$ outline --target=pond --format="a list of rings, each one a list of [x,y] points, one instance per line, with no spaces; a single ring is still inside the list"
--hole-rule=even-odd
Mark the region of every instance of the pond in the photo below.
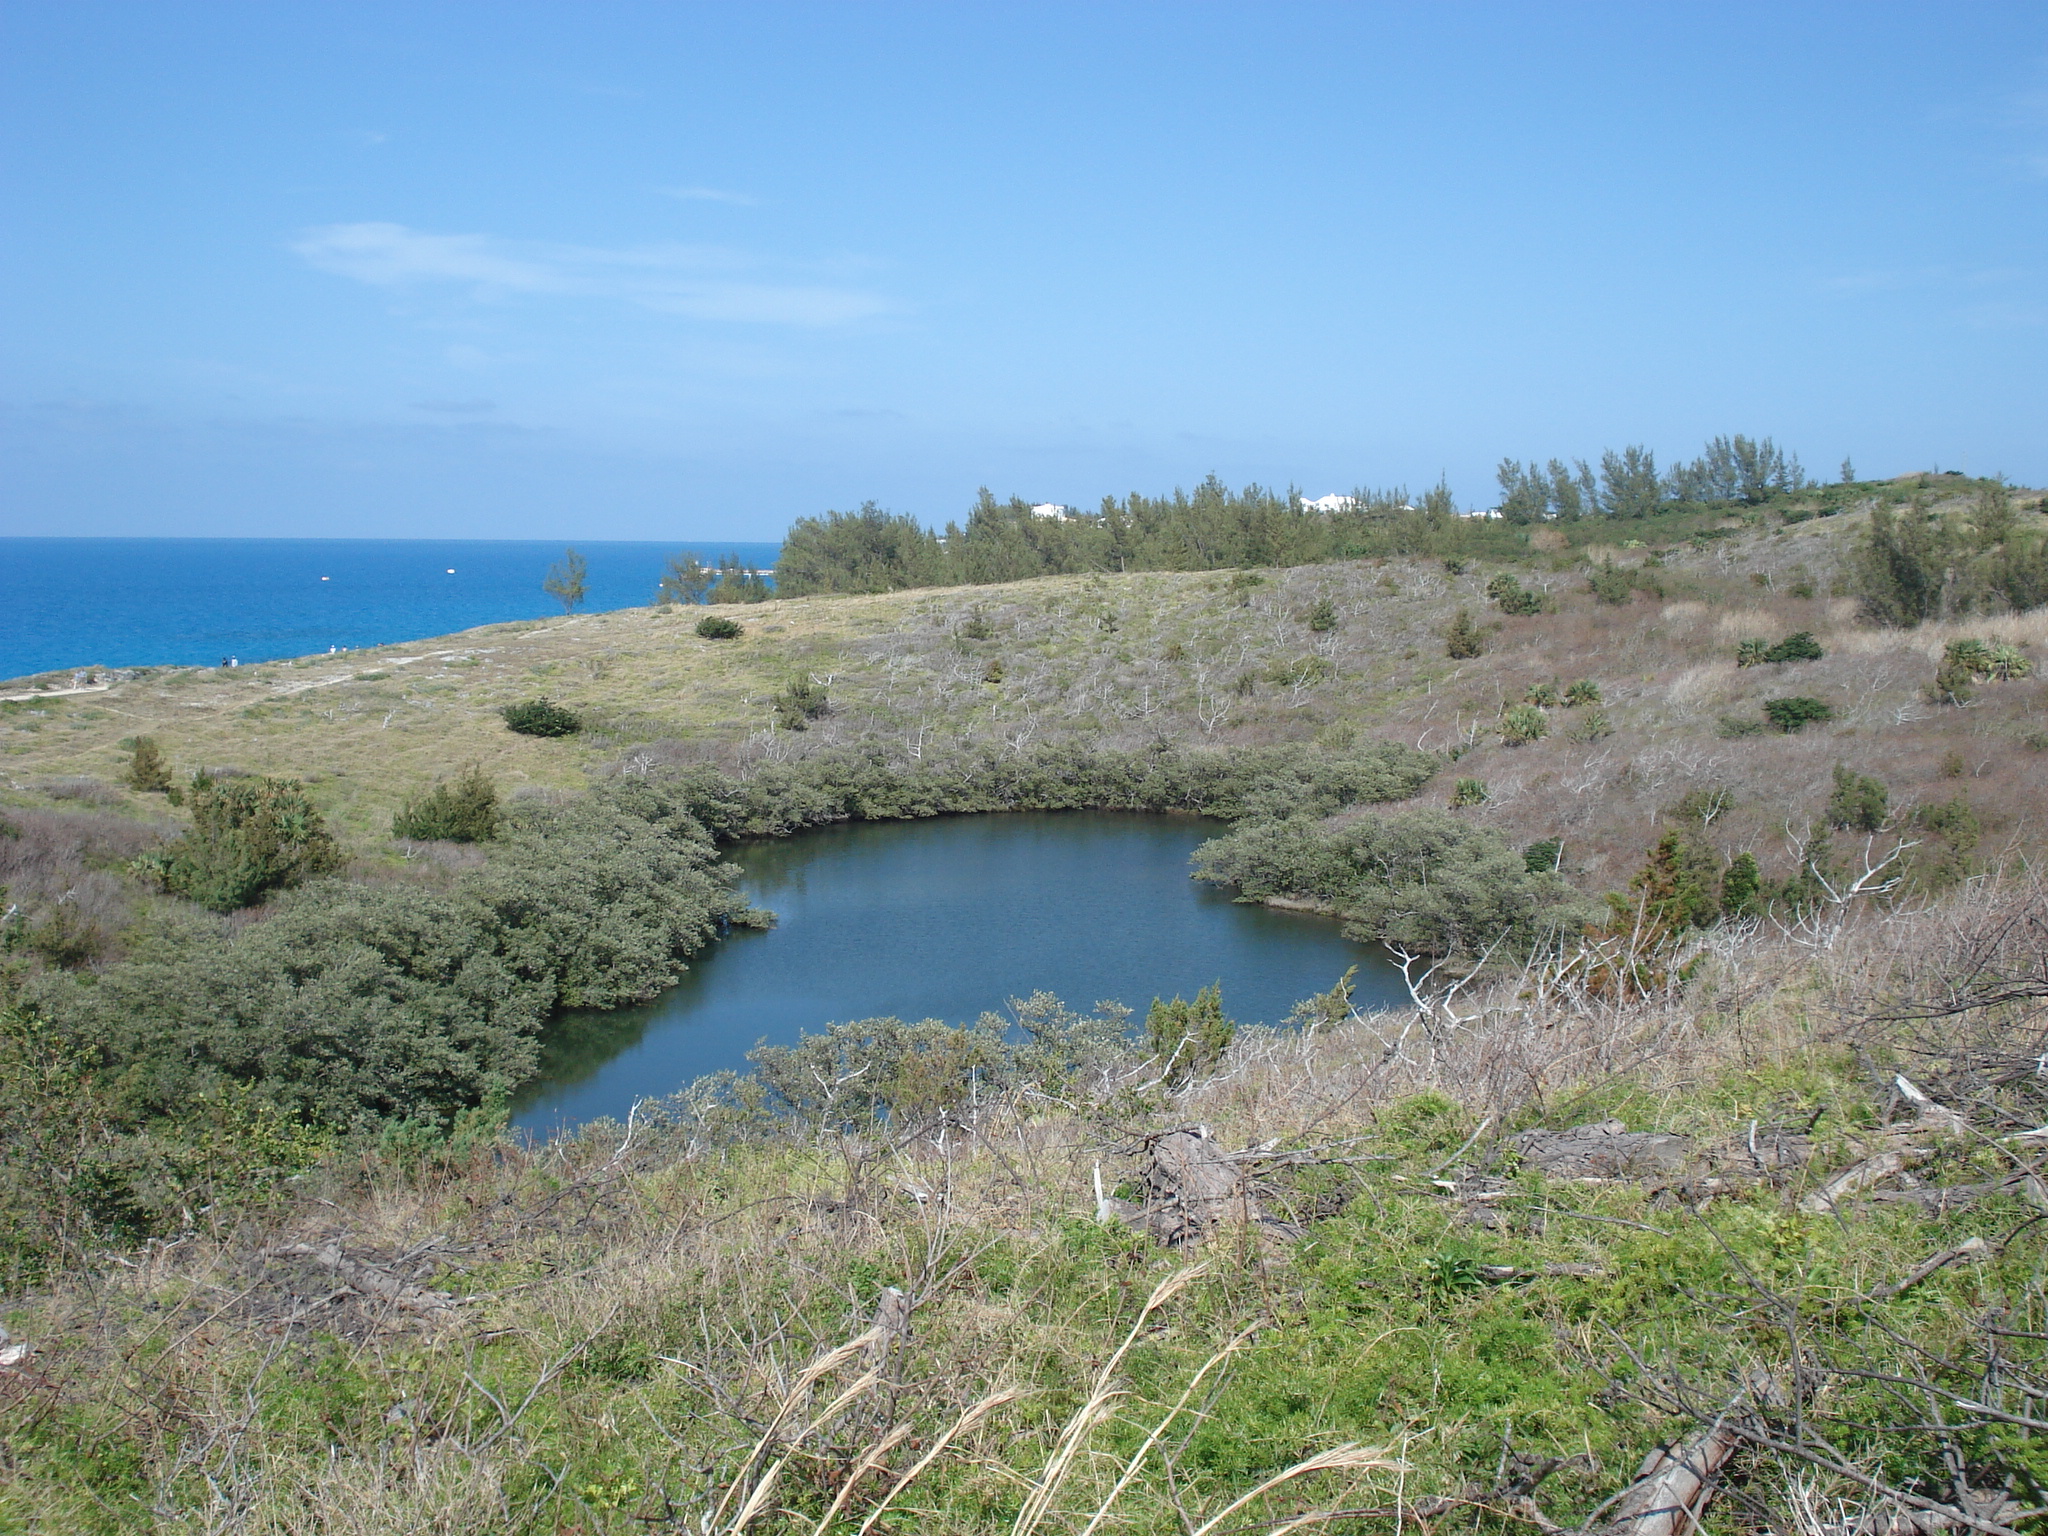
[[[1328,989],[1354,963],[1360,1005],[1406,1000],[1399,975],[1381,951],[1345,940],[1333,919],[1233,902],[1228,891],[1189,880],[1189,856],[1223,824],[1194,817],[1105,812],[999,814],[845,825],[733,848],[749,898],[779,916],[772,931],[739,931],[696,958],[680,984],[641,1008],[568,1015],[550,1028],[539,1076],[515,1102],[514,1124],[540,1135],[606,1115],[622,1119],[638,1098],[670,1094],[697,1076],[724,1069],[746,1070],[745,1053],[762,1041],[784,1045],[831,1022],[886,1016],[966,1022],[1036,990],[1053,991],[1078,1012],[1111,998],[1135,1010],[1138,1025],[1153,996],[1185,996],[1220,980],[1225,1011],[1241,1023],[1280,1022],[1298,1000]]]

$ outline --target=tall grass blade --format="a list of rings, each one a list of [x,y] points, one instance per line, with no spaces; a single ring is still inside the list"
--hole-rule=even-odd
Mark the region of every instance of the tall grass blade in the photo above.
[[[920,1459],[903,1474],[860,1526],[857,1536],[867,1536],[874,1524],[898,1497],[928,1469],[951,1443],[997,1409],[1028,1395],[1025,1389],[1001,1389],[985,1397],[965,1410]]]
[[[1141,1469],[1147,1455],[1181,1413],[1210,1372],[1229,1358],[1257,1332],[1259,1325],[1255,1324],[1243,1330],[1202,1366],[1168,1412],[1159,1422],[1132,1456],[1108,1495],[1079,1535],[1092,1536]]]
[[[1348,1443],[1299,1462],[1274,1475],[1233,1501],[1192,1532],[1189,1536],[1209,1536],[1232,1515],[1272,1490],[1294,1479],[1317,1472],[1371,1467],[1398,1471],[1402,1465],[1398,1460],[1390,1459],[1383,1448],[1366,1448]]]

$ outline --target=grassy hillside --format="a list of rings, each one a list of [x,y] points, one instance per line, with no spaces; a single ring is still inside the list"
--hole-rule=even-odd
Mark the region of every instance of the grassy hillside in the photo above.
[[[1718,845],[1785,863],[1787,821],[1802,827],[1826,798],[1836,762],[1884,781],[1896,806],[1967,800],[1978,823],[1974,853],[2039,835],[2027,818],[2048,766],[2041,679],[1986,688],[1963,710],[1925,696],[1948,641],[1973,636],[2041,649],[2045,613],[1900,630],[1864,626],[1842,586],[1845,551],[1869,516],[1854,512],[1765,529],[1736,524],[1724,538],[1616,551],[1626,600],[1607,603],[1586,589],[1600,564],[1556,529],[1538,529],[1531,563],[1448,571],[1442,563],[1391,559],[1258,572],[1056,577],[1000,586],[777,601],[729,609],[747,628],[736,642],[697,639],[694,610],[648,608],[489,628],[404,647],[236,669],[155,671],[99,694],[0,705],[0,782],[12,804],[100,803],[160,819],[164,801],[119,790],[125,740],[153,734],[180,774],[202,766],[298,776],[362,857],[391,858],[390,817],[404,798],[473,759],[513,792],[572,791],[624,763],[704,759],[738,771],[851,745],[905,763],[966,743],[1014,752],[1065,739],[1128,747],[1390,739],[1459,757],[1426,796],[1444,804],[1458,778],[1483,782],[1486,800],[1457,812],[1521,842],[1562,838],[1566,868],[1591,889],[1621,882],[1685,796],[1727,791],[1707,830]],[[1598,705],[1547,710],[1549,735],[1524,747],[1503,746],[1495,722],[1533,686],[1597,683]],[[506,732],[496,709],[542,693],[580,710],[594,727],[579,737],[543,741]],[[1793,735],[1728,736],[1730,720],[1761,727],[1764,700],[1818,696],[1836,718]],[[1822,661],[1737,667],[1739,642],[1811,631],[1826,653]],[[774,699],[796,678],[824,688],[831,711],[800,734],[779,725]],[[1487,583],[1504,569],[1549,601],[1551,612],[1512,618],[1487,601]],[[1479,658],[1450,660],[1443,637],[1460,608],[1491,629]],[[1330,628],[1311,626],[1326,602]]]
[[[2048,1473],[2036,1420],[2047,1379],[2040,1144],[2012,1137],[2048,1107],[2028,1058],[2047,1046],[2039,1001],[1990,1001],[2039,962],[2043,891],[2032,883],[1846,927],[1817,949],[1753,929],[1721,935],[1687,990],[1626,998],[1523,979],[1422,1017],[1345,1018],[1302,1034],[1251,1034],[1179,1092],[1109,1062],[1009,1092],[898,1096],[895,1115],[756,1120],[698,1099],[535,1150],[480,1136],[359,1151],[315,1166],[259,1204],[197,1209],[173,1238],[97,1259],[4,1306],[16,1347],[0,1370],[0,1524],[10,1529],[296,1532],[1187,1531],[1601,1529],[1647,1454],[1710,1429],[1734,1436],[1704,1521],[1708,1531],[2038,1530]],[[1244,1203],[1174,1249],[1100,1211],[1100,1190],[1139,1199],[1149,1136],[1197,1123],[1258,1175]],[[1524,1131],[1616,1119],[1671,1150],[1645,1167],[1544,1168]],[[1893,1173],[1831,1203],[1831,1180],[1890,1152]],[[1919,1113],[1886,1076],[1908,1070],[1945,1108]],[[1961,1005],[1940,1022],[1899,1021],[1922,1004]]]
[[[1543,526],[1513,564],[1384,559],[1259,571],[1104,575],[727,607],[744,636],[698,639],[695,610],[630,610],[234,671],[155,670],[91,694],[0,704],[0,878],[9,888],[0,991],[0,1530],[254,1532],[1272,1532],[1304,1530],[1848,1536],[2034,1536],[2048,1516],[2048,1303],[2041,1245],[2048,1232],[2048,895],[2038,874],[2048,747],[2048,610],[1886,630],[1860,621],[1849,571],[1871,510],[1696,516],[1632,547]],[[1214,856],[1263,894],[1344,905],[1336,847],[1419,863],[1376,898],[1466,881],[1458,913],[1587,911],[1639,878],[1619,920],[1418,982],[1413,1008],[1361,1016],[1340,991],[1305,1002],[1291,1030],[1207,1034],[1192,1057],[1036,997],[973,1030],[869,1020],[543,1147],[508,1139],[493,1108],[551,1006],[663,986],[721,922],[745,921],[712,835],[876,808],[901,815],[1025,798],[1226,810],[1238,828]],[[189,808],[118,782],[145,734],[176,772],[298,776],[344,841],[350,876],[220,916],[142,889],[125,865],[186,825]],[[394,841],[392,813],[469,762],[511,795],[498,839],[478,846]],[[1730,903],[1737,854],[1781,883],[1826,866],[1838,886],[1903,844],[1885,892]],[[584,717],[576,736],[513,735],[497,710],[545,693]],[[1707,1474],[1706,1488],[1636,1481],[1663,1447]],[[1830,718],[1780,731],[1765,705],[1794,697],[1827,704]],[[2014,647],[1997,668],[1956,671],[1961,640]]]

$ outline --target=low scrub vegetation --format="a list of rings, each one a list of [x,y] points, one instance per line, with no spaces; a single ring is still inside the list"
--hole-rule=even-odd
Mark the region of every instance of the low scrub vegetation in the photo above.
[[[299,782],[253,777],[215,782],[203,773],[196,776],[187,798],[193,826],[161,850],[146,853],[135,861],[135,869],[161,887],[215,912],[228,912],[251,905],[272,893],[337,870],[343,861],[341,849]]]
[[[573,735],[582,728],[582,721],[575,712],[553,702],[545,697],[506,706],[501,713],[509,730],[522,735],[546,738],[555,738]]]
[[[325,1155],[258,1119],[220,1121],[299,1177],[117,1265],[88,1258],[13,1300],[0,1512],[24,1528],[107,1531],[235,1522],[248,1529],[928,1531],[1265,1531],[1453,1517],[1484,1533],[1594,1526],[1630,1497],[1715,1532],[1921,1516],[2029,1531],[2045,1466],[2029,1420],[2048,1381],[2032,1129],[2048,1112],[2037,1078],[2041,890],[2005,883],[1897,912],[1851,908],[1812,946],[1755,924],[1680,943],[1663,982],[1624,996],[1553,968],[1517,969],[1382,1015],[1353,1013],[1341,985],[1305,1004],[1301,1031],[1238,1031],[1184,1076],[1161,1069],[1197,1029],[1163,1006],[1156,1040],[1040,995],[968,1028],[871,1019],[760,1057],[756,1078],[714,1082],[541,1147],[472,1123]],[[1701,1491],[1637,1480],[1675,1445],[1721,1468]],[[38,1208],[40,1164],[8,1159],[0,1184],[9,1211]],[[33,1058],[36,1036],[10,1013],[0,1061]]]
[[[496,785],[478,764],[470,764],[451,782],[442,782],[405,802],[393,819],[392,834],[395,838],[465,842],[488,842],[496,836],[501,814]]]

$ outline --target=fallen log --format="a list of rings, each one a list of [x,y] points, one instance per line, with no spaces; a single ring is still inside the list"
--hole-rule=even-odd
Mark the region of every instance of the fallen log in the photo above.
[[[1144,1136],[1139,1143],[1146,1155],[1137,1177],[1144,1197],[1140,1202],[1126,1201],[1105,1193],[1099,1164],[1094,1171],[1097,1221],[1122,1221],[1169,1247],[1192,1246],[1225,1223],[1250,1223],[1282,1236],[1300,1237],[1302,1228],[1266,1213],[1255,1193],[1245,1164],[1271,1160],[1264,1151],[1231,1155],[1210,1137],[1205,1127],[1197,1126]]]
[[[1968,1125],[1960,1114],[1937,1103],[1903,1075],[1894,1075],[1894,1086],[1900,1097],[1915,1108],[1916,1118],[1907,1124],[1889,1128],[1886,1133],[1890,1145],[1846,1169],[1798,1203],[1801,1210],[1811,1214],[1832,1214],[1843,1200],[1928,1161],[1934,1154],[1929,1147],[1906,1145],[1908,1141],[1965,1134]]]
[[[265,1257],[302,1257],[333,1274],[344,1287],[407,1311],[427,1313],[446,1311],[460,1304],[454,1294],[417,1287],[380,1266],[349,1257],[335,1241],[324,1245],[290,1244],[265,1250]]]
[[[1619,1177],[1671,1174],[1683,1168],[1691,1154],[1691,1141],[1680,1135],[1655,1132],[1630,1132],[1623,1121],[1609,1120],[1558,1131],[1536,1129],[1520,1133],[1509,1145],[1522,1162],[1554,1176],[1585,1177]]]
[[[1642,1462],[1635,1481],[1617,1498],[1611,1515],[1600,1529],[1603,1536],[1682,1536],[1696,1529],[1712,1491],[1714,1477],[1746,1439],[1727,1421],[1746,1400],[1781,1403],[1783,1391],[1773,1379],[1764,1377],[1751,1383],[1729,1403],[1715,1420],[1675,1446],[1656,1449]]]

